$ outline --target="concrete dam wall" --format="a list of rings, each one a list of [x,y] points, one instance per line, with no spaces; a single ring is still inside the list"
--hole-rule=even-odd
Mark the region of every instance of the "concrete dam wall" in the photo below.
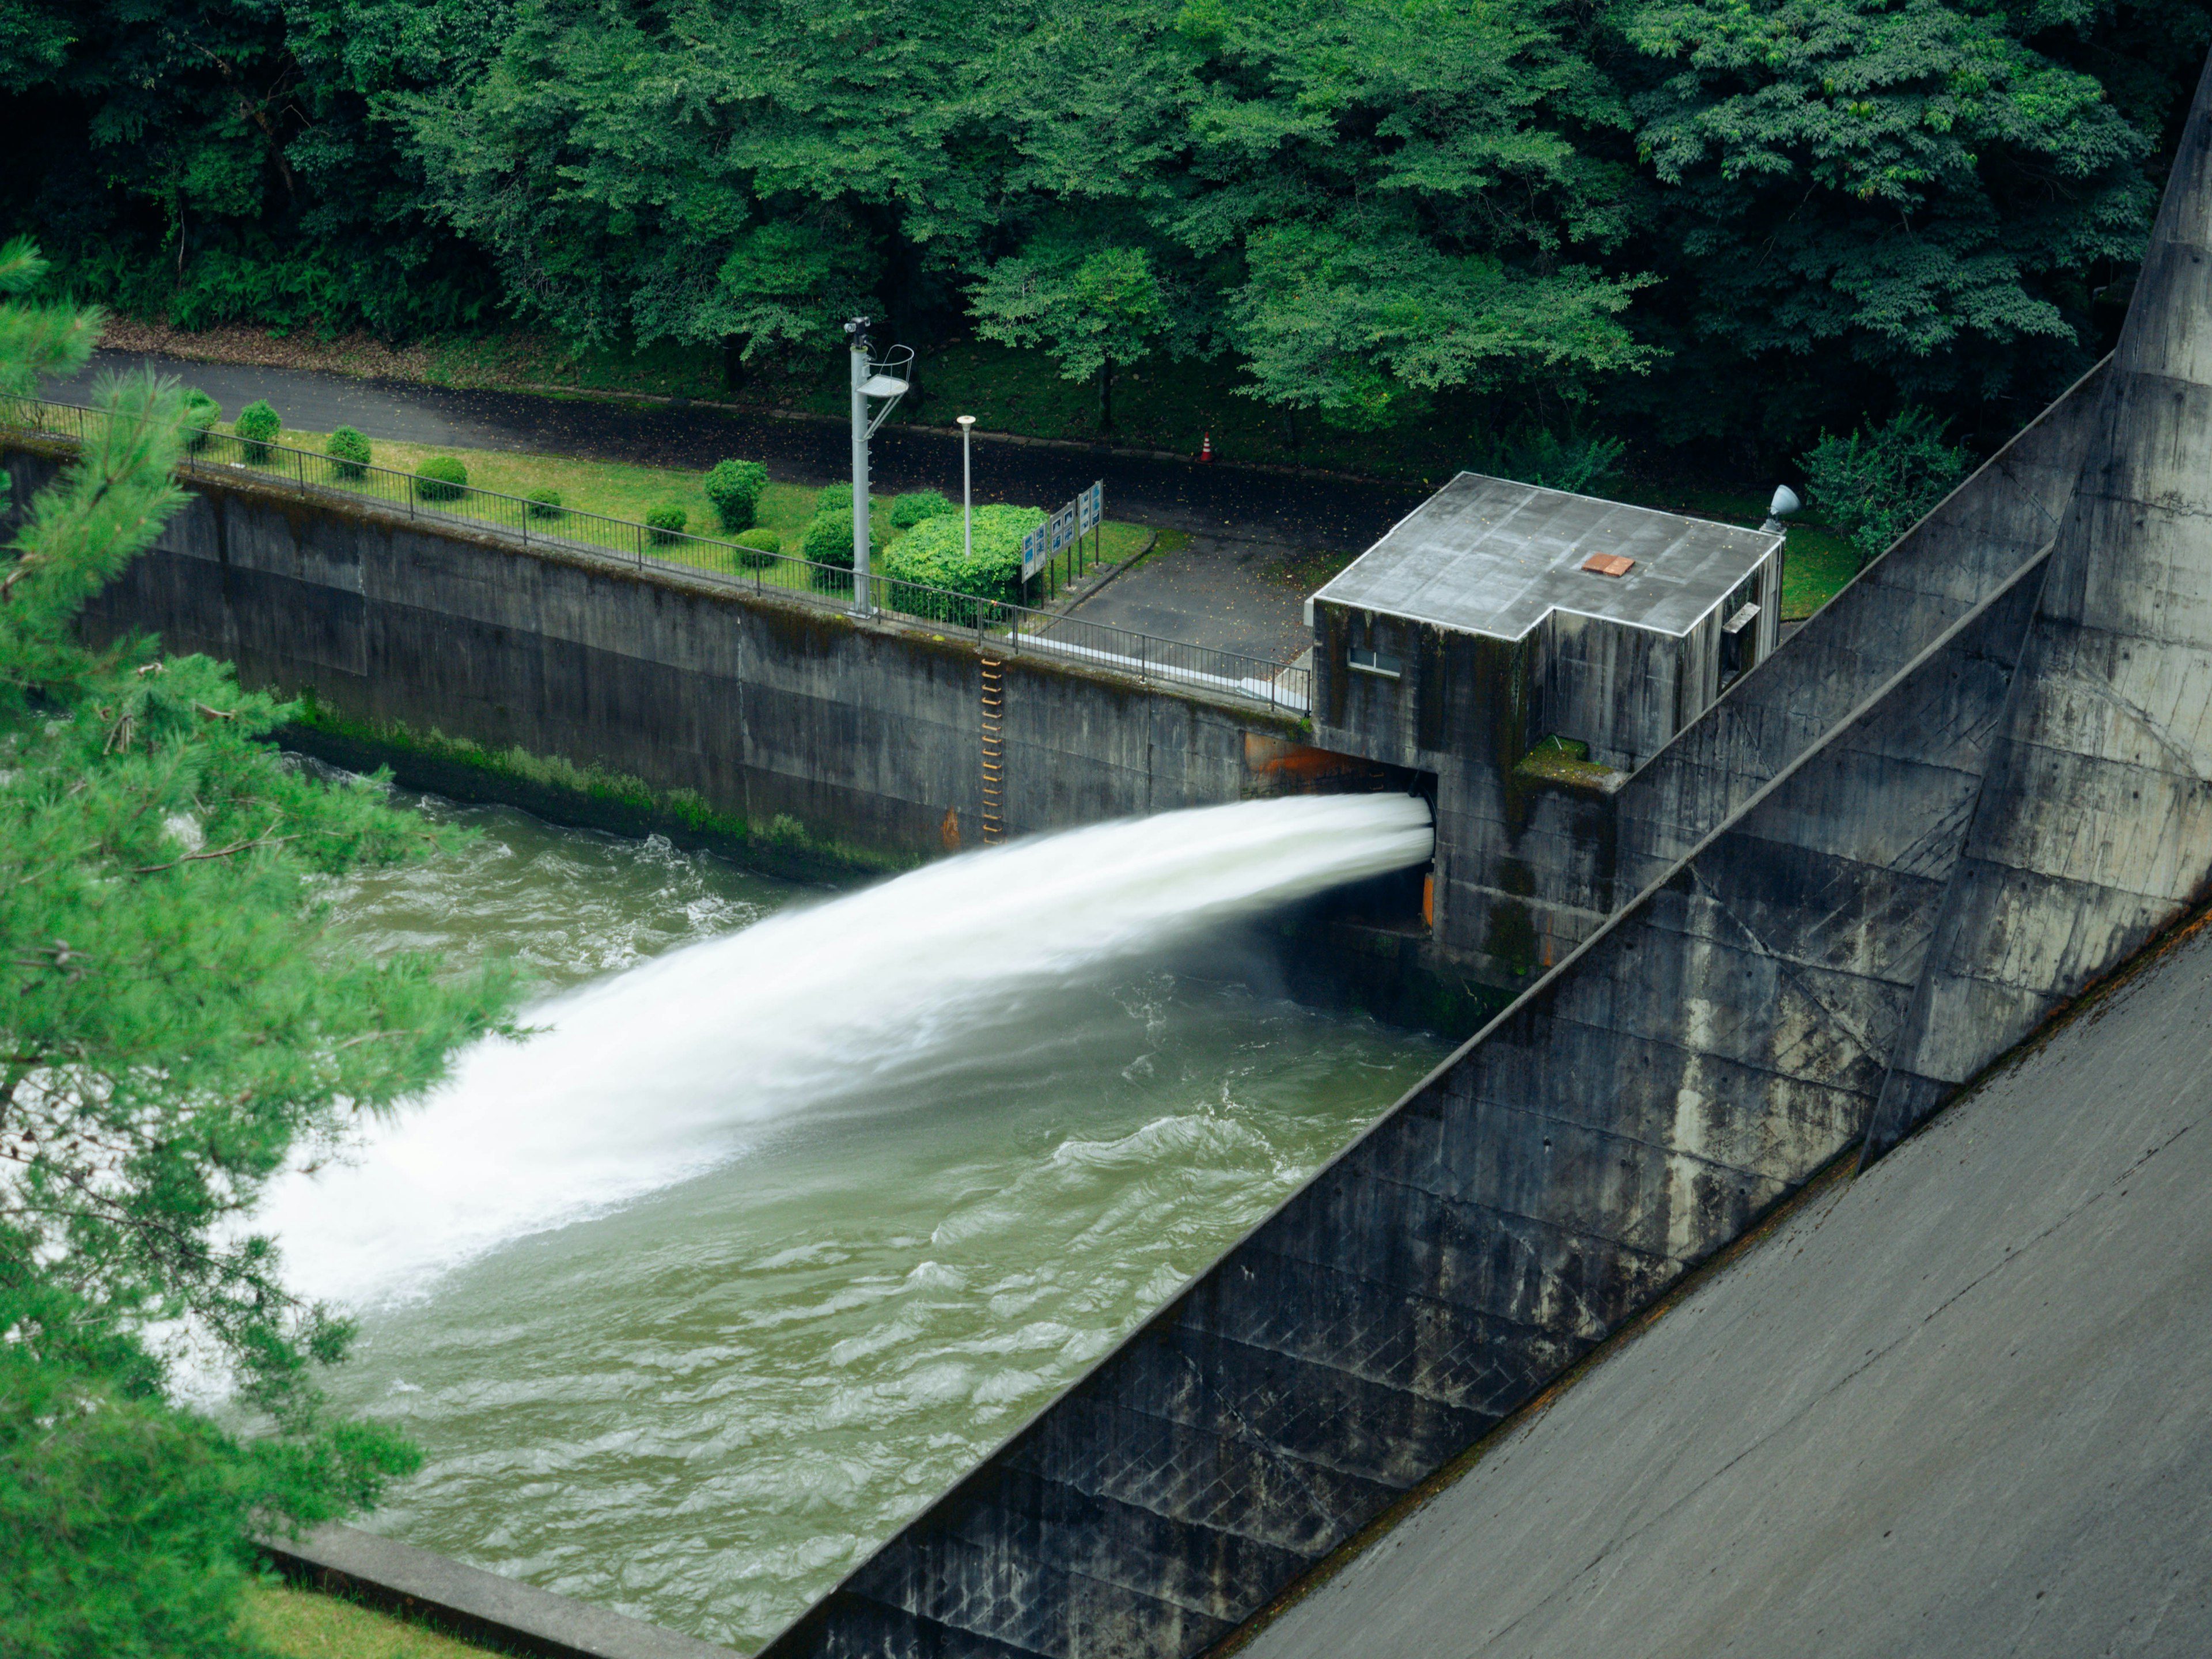
[[[953,835],[977,839],[981,801],[978,649],[971,637],[763,595],[659,567],[646,571],[589,551],[522,550],[493,534],[409,521],[404,513],[295,494],[252,477],[213,481],[195,474],[193,499],[145,555],[87,611],[95,635],[149,629],[176,652],[204,652],[235,663],[243,683],[292,695],[312,690],[319,708],[368,727],[401,726],[636,776],[657,792],[690,791],[714,810],[758,825],[787,814],[815,836],[900,860],[943,853]],[[1285,787],[1296,775],[1280,764],[1299,738],[1295,717],[1159,689],[1061,661],[1012,654],[1004,663],[1005,819],[1016,834],[1237,799]],[[21,501],[50,479],[61,456],[18,441],[5,458]]]
[[[799,1656],[1111,1656],[1202,1653],[1832,1158],[1892,1143],[1968,1079],[2203,898],[2212,863],[2212,114],[2202,81],[2121,344],[2109,365],[2039,423],[2009,471],[1985,472],[1923,532],[1923,557],[1881,568],[1715,707],[1638,796],[1660,878],[1593,926],[1576,952],[993,1457],[922,1514],[765,1651]]]

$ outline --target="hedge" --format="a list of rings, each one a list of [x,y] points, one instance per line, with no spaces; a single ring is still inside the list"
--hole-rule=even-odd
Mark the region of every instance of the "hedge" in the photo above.
[[[660,505],[650,508],[644,516],[651,541],[657,544],[670,544],[685,530],[689,517],[684,508],[673,505]]]
[[[207,446],[212,428],[220,418],[221,408],[216,400],[200,388],[186,388],[183,394],[185,405],[182,424],[185,428],[186,448],[198,453]]]
[[[735,533],[750,530],[755,522],[758,498],[767,482],[767,471],[761,463],[726,459],[715,464],[704,477],[703,489],[726,532]]]
[[[957,507],[939,491],[924,490],[902,495],[895,499],[890,519],[894,527],[909,529],[927,520],[955,513]]]
[[[455,457],[433,456],[422,462],[415,473],[415,490],[419,498],[427,501],[447,501],[459,499],[468,482],[465,465]]]
[[[738,533],[732,539],[738,550],[738,562],[747,568],[764,568],[775,562],[781,550],[781,538],[775,532],[763,528],[754,528]]]
[[[372,447],[367,438],[355,428],[342,425],[331,433],[326,443],[326,453],[335,464],[335,471],[340,478],[353,480],[363,478],[373,459]]]
[[[881,561],[881,574],[902,580],[946,589],[981,599],[1011,601],[1019,598],[1020,541],[1047,516],[1040,508],[989,505],[973,514],[973,556],[965,550],[963,522],[957,515],[933,518],[922,522],[890,546]]]
[[[266,400],[257,400],[242,410],[234,425],[234,433],[241,443],[245,461],[253,465],[267,465],[270,458],[270,445],[281,432],[281,420],[276,411]]]
[[[848,569],[854,565],[854,526],[848,490],[847,498],[820,508],[807,527],[802,546],[802,556],[817,565],[831,565]],[[871,521],[869,534],[872,566],[881,550],[880,538]]]

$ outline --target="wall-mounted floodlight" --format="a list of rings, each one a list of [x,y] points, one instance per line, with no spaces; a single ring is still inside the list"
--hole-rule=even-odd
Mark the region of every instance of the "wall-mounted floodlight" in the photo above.
[[[854,561],[855,609],[865,615],[872,611],[869,550],[868,440],[909,387],[911,368],[915,354],[911,347],[894,346],[882,361],[872,360],[866,331],[873,319],[862,315],[844,325],[849,344],[854,502]],[[882,400],[882,406],[871,416],[867,401],[872,398]]]

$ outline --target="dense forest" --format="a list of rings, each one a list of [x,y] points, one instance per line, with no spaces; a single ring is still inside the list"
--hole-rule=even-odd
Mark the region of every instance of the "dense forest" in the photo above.
[[[56,261],[55,290],[193,327],[238,319],[401,338],[522,322],[585,343],[678,341],[720,353],[730,381],[832,352],[843,316],[865,308],[921,342],[963,333],[1041,349],[1109,398],[1115,369],[1162,354],[1235,362],[1251,396],[1327,427],[1370,430],[1419,415],[1437,394],[1495,393],[1497,406],[1670,444],[1806,441],[1821,428],[1921,404],[1966,428],[2012,428],[2111,343],[2212,22],[2205,0],[1343,0],[1324,6],[1261,0],[0,0],[0,88],[15,164],[0,180],[0,230],[34,234]]]

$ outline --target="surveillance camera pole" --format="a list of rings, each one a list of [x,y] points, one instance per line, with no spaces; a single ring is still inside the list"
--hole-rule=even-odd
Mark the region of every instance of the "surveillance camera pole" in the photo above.
[[[863,388],[870,375],[870,345],[865,331],[872,320],[865,316],[848,320],[851,437],[852,449],[854,598],[856,610],[866,615],[871,611],[868,423],[867,398]]]
[[[909,388],[908,378],[915,355],[910,347],[894,346],[883,363],[872,362],[866,331],[872,319],[861,315],[844,325],[849,341],[850,406],[854,503],[854,611],[860,615],[873,614],[870,566],[868,438]],[[871,417],[867,401],[871,397],[884,399],[884,406]]]

